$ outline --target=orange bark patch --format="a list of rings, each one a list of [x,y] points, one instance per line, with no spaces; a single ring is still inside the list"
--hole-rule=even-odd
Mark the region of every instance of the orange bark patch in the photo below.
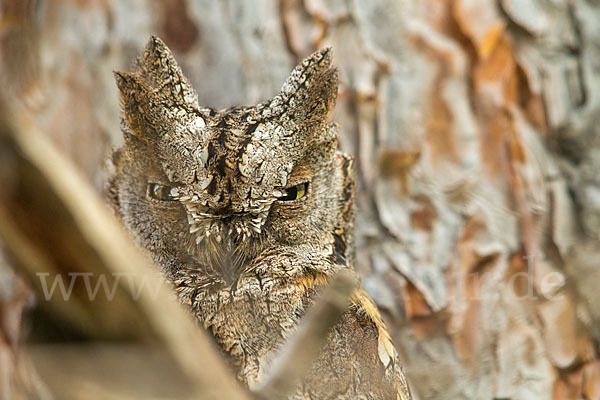
[[[454,2],[452,9],[453,16],[464,35],[470,39],[474,46],[480,58],[485,59],[491,54],[505,29],[505,24],[498,14],[496,9],[488,3],[482,2],[479,0],[459,0]]]
[[[446,74],[442,71],[446,68],[441,69],[429,97],[430,108],[427,117],[427,142],[431,150],[433,162],[447,159],[458,160],[456,147],[454,141],[454,137],[453,124],[454,118],[443,98],[443,81]]]
[[[474,368],[477,349],[480,341],[480,336],[478,318],[480,312],[479,303],[476,301],[469,301],[467,308],[460,317],[460,325],[458,326],[450,332],[457,351],[461,358],[467,366]]]
[[[595,361],[584,366],[583,389],[584,399],[600,399],[600,361]]]
[[[475,67],[473,77],[477,89],[481,89],[482,85],[493,83],[498,84],[503,89],[502,94],[504,94],[506,100],[506,94],[510,94],[510,90],[507,90],[512,77],[515,72],[516,65],[513,48],[508,38],[503,37],[498,41],[497,45],[487,58],[480,60]]]
[[[431,232],[435,221],[438,215],[435,207],[429,198],[423,195],[415,196],[415,200],[422,206],[418,210],[411,212],[411,224],[414,228],[422,230],[427,232]]]
[[[505,279],[510,285],[508,288],[512,293],[511,294],[519,298],[524,298],[529,295],[535,295],[531,290],[532,286],[530,285],[527,264],[526,256],[524,252],[520,251],[511,255],[508,262],[508,266]]]
[[[582,394],[583,378],[583,369],[579,368],[575,370],[562,373],[559,379],[555,381],[553,399],[556,400],[578,400],[583,398]]]
[[[162,9],[159,13],[160,17],[161,35],[171,49],[186,52],[192,49],[199,35],[199,31],[192,18],[187,13],[186,1],[181,0],[164,0],[158,3]]]
[[[432,311],[423,295],[412,283],[407,281],[407,283],[404,289],[405,310],[407,318],[410,319],[417,317],[421,317],[430,316],[432,313]]]
[[[420,157],[420,150],[412,152],[408,152],[389,149],[384,149],[381,154],[379,160],[379,169],[383,176],[403,175],[411,169],[418,161]]]

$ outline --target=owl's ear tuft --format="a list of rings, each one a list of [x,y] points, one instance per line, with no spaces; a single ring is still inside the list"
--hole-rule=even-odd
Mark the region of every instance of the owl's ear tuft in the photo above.
[[[128,72],[120,72],[114,71],[115,80],[120,93],[121,106],[124,114],[124,119],[132,134],[142,138],[146,132],[152,129],[152,124],[149,118],[155,114],[155,101],[156,93],[149,83],[139,76]]]
[[[272,105],[276,107],[280,105],[287,104],[284,112],[299,123],[311,128],[324,125],[327,121],[334,108],[337,97],[338,87],[338,73],[336,68],[332,67],[332,49],[328,47],[315,52],[296,66],[282,87],[280,95],[275,98]]]
[[[159,38],[153,35],[150,38],[147,43],[142,57],[136,61],[136,72],[146,78],[159,93],[181,105],[188,105],[193,107],[197,107],[197,96],[189,81],[183,74],[181,69],[167,45]]]
[[[122,96],[126,95],[137,94],[142,94],[146,95],[153,91],[152,87],[143,79],[133,73],[127,72],[113,71],[114,78]]]
[[[285,82],[281,90],[281,94],[282,98],[287,99],[300,93],[303,89],[310,89],[311,85],[315,80],[315,79],[331,69],[332,59],[332,47],[326,47],[312,54],[296,66]]]

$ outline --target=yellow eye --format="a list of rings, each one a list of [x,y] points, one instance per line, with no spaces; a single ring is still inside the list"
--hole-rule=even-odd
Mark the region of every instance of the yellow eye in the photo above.
[[[172,187],[164,185],[157,183],[149,183],[148,186],[148,193],[147,191],[149,197],[155,200],[164,201],[175,201],[175,198],[171,194]]]
[[[308,188],[308,182],[305,182],[289,188],[284,189],[284,194],[277,200],[282,201],[290,201],[299,200],[307,196]]]

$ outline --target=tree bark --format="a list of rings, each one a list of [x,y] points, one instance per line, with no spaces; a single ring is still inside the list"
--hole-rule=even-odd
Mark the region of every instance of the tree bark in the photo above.
[[[110,147],[120,142],[118,95],[111,70],[126,70],[151,34],[157,34],[169,45],[198,92],[200,104],[215,107],[257,103],[274,96],[295,63],[319,47],[332,46],[342,81],[334,119],[341,124],[341,147],[356,156],[358,185],[357,264],[366,290],[384,312],[417,399],[501,398],[524,399],[600,399],[600,176],[600,3],[595,0],[302,0],[129,0],[32,1],[2,0],[0,39],[2,87],[13,101],[24,104],[39,126],[102,192],[106,174],[102,165]]]

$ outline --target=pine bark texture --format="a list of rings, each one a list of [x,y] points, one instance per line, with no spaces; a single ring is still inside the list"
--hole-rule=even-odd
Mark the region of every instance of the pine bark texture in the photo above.
[[[111,71],[125,70],[152,33],[167,42],[198,92],[200,104],[215,107],[258,103],[275,95],[295,63],[319,47],[332,46],[342,82],[334,119],[341,124],[341,147],[356,156],[358,186],[357,267],[363,278],[363,285],[382,310],[405,364],[415,398],[424,399],[600,399],[600,52],[600,2],[596,0],[126,0],[33,1],[2,0],[0,32],[0,74],[4,94],[23,104],[60,150],[73,160],[101,193],[106,175],[103,164],[110,148],[121,141],[118,96]]]

